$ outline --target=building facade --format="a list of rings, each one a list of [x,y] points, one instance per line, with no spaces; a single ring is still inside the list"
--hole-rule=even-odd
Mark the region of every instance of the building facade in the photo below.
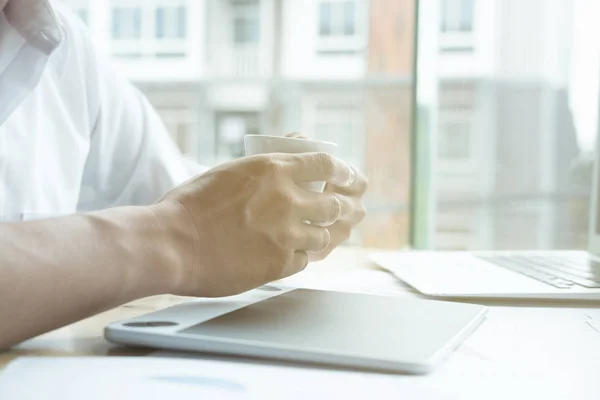
[[[562,0],[485,0],[442,0],[440,22],[438,163],[436,167],[437,199],[436,247],[444,249],[522,249],[586,247],[586,219],[574,213],[574,209],[585,209],[588,184],[574,186],[572,166],[579,154],[576,134],[568,100],[570,56],[573,37],[573,14],[574,2]]]
[[[351,242],[376,247],[401,248],[409,244],[412,101],[416,8],[414,0],[64,0],[89,27],[94,41],[147,96],[158,111],[172,136],[185,154],[209,166],[243,155],[243,137],[248,134],[275,134],[300,131],[314,138],[338,142],[338,155],[365,171],[371,182],[366,204],[370,214]],[[439,249],[532,248],[578,245],[579,220],[562,193],[569,193],[569,165],[578,152],[567,103],[567,65],[572,7],[570,0],[440,0],[438,72],[439,96],[436,156],[433,168],[436,176],[435,245]]]

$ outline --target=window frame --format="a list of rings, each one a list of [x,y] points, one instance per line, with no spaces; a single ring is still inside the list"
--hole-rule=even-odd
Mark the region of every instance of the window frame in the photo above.
[[[332,123],[345,120],[344,114],[351,116],[353,128],[353,134],[362,147],[365,145],[366,134],[365,119],[362,102],[353,96],[349,96],[341,91],[339,95],[332,94],[306,93],[303,97],[302,103],[303,115],[302,119],[303,123],[302,132],[311,132],[316,139],[323,140],[327,140],[327,138],[320,138],[315,128],[320,125],[325,121]],[[351,158],[339,153],[337,154],[341,156],[347,161],[360,170],[362,171],[366,162],[365,157],[359,158]],[[336,115],[336,111],[345,109],[350,110],[355,110],[355,112],[340,113]],[[338,140],[338,150],[340,145]]]
[[[440,0],[442,3],[440,10],[439,32],[440,34],[440,49],[445,52],[473,52],[475,49],[475,40],[477,29],[477,8],[478,4],[477,0]],[[465,2],[471,2],[471,8],[470,25],[469,29],[462,29],[462,11],[465,6]],[[445,18],[449,15],[454,17],[450,24]],[[458,29],[444,29],[448,25],[453,25]],[[453,14],[448,14],[448,10],[452,10]],[[455,3],[452,7],[449,3]]]
[[[438,127],[438,132],[439,138],[436,157],[438,165],[438,170],[442,171],[446,174],[464,174],[476,171],[476,162],[475,155],[477,143],[476,136],[474,131],[475,123],[473,119],[475,114],[473,108],[448,108],[443,109],[439,112]],[[462,159],[443,158],[441,155],[442,146],[443,144],[441,139],[444,134],[443,124],[454,124],[467,126],[468,132],[467,144],[468,148],[468,156]]]
[[[114,0],[109,4],[111,26],[110,41],[111,51],[114,58],[150,58],[158,60],[162,59],[179,58],[186,58],[190,54],[189,19],[189,13],[185,13],[185,33],[184,37],[158,37],[157,32],[157,10],[161,8],[163,9],[184,7],[184,9],[189,9],[190,5],[189,0],[172,0],[168,2],[164,0]],[[115,8],[139,8],[141,11],[141,18],[140,37],[136,38],[115,38],[113,34],[114,12]]]
[[[319,0],[316,4],[316,14],[317,14],[315,31],[317,40],[317,52],[323,54],[347,54],[358,53],[363,50],[365,46],[366,34],[365,30],[367,14],[367,6],[363,0]],[[351,34],[340,33],[345,30],[345,19],[342,15],[345,11],[339,11],[338,13],[330,14],[330,34],[322,35],[322,13],[322,8],[324,4],[335,5],[345,4],[349,3],[354,5],[354,28]],[[337,24],[332,23],[333,15],[337,16]]]
[[[232,0],[230,4],[231,10],[231,36],[232,44],[234,48],[257,48],[260,46],[261,38],[261,3],[257,0],[248,0],[244,1],[238,0]],[[246,22],[246,28],[252,25],[252,21],[256,25],[255,34],[256,36],[250,40],[238,41],[237,29],[238,27],[237,22]]]
[[[170,6],[158,5],[155,9],[155,28],[154,32],[156,40],[162,41],[160,40],[185,39],[188,35],[188,30],[186,14],[186,7],[181,5]]]

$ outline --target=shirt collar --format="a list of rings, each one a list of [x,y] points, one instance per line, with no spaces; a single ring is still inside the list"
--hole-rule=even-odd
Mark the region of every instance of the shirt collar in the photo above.
[[[48,55],[52,53],[62,42],[63,36],[61,26],[54,9],[48,0],[9,0],[4,9],[4,12],[8,21],[25,40],[42,52]]]

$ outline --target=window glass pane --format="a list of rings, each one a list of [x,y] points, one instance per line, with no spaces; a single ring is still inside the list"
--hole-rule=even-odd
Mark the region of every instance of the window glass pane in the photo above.
[[[122,10],[117,8],[113,10],[112,15],[112,34],[113,38],[120,38],[121,36],[121,14]]]
[[[320,4],[319,23],[319,31],[320,35],[325,36],[331,35],[331,6],[330,2],[323,2]]]
[[[257,21],[253,20],[243,19],[236,19],[234,23],[234,27],[235,43],[240,44],[249,44],[258,42],[258,29]]]
[[[460,13],[460,31],[465,32],[469,32],[473,30],[474,6],[474,0],[462,0],[461,4]]]
[[[112,34],[113,38],[122,39],[141,38],[141,10],[138,8],[125,8],[119,7],[113,9],[112,16]]]
[[[244,136],[258,133],[258,113],[228,112],[217,113],[217,128],[215,142],[216,146],[215,148],[216,156],[219,161],[225,161],[244,156]]]
[[[186,8],[184,7],[177,7],[177,36],[180,38],[185,38],[187,35],[187,15]]]
[[[453,33],[470,33],[479,46],[471,52],[436,52],[431,62],[436,68],[420,69],[422,81],[433,82],[436,101],[426,112],[437,116],[435,160],[428,166],[434,178],[431,197],[435,206],[429,210],[432,247],[441,250],[490,250],[583,249],[587,247],[592,156],[597,133],[600,63],[600,29],[594,16],[600,12],[599,3],[562,0],[542,4],[533,0],[506,0],[500,1],[448,0],[440,3],[440,23]],[[427,51],[427,43],[423,43],[420,50]]]
[[[449,27],[448,26],[448,19],[449,0],[440,0],[441,5],[440,12],[440,16],[439,20],[440,24],[440,29],[443,33],[444,32],[448,31]]]
[[[430,233],[432,248],[454,249],[585,248],[591,172],[590,154],[594,148],[598,109],[598,15],[599,2],[562,0],[542,3],[538,0],[439,0],[439,10],[420,7],[430,23],[418,29],[432,29],[439,38],[457,39],[448,46],[462,51],[439,52],[432,34],[420,35],[420,54],[431,52],[432,67],[420,70],[419,82],[433,93],[429,102],[412,111],[415,0],[317,1],[314,8],[299,0],[282,1],[282,8],[266,21],[260,20],[262,7],[271,2],[243,0],[202,1],[187,9],[185,0],[119,1],[94,2],[94,7],[107,7],[103,12],[86,14],[95,37],[104,38],[102,14],[112,16],[107,48],[118,49],[123,70],[155,106],[183,110],[170,116],[175,140],[202,163],[211,165],[243,154],[243,135],[250,133],[277,134],[299,131],[311,137],[338,141],[341,157],[361,166],[371,182],[367,202],[368,217],[360,229],[360,245],[399,248],[408,245],[410,213],[410,201],[411,160],[435,160],[416,172],[419,185],[433,175],[432,194],[418,185],[415,197],[436,205],[424,213],[427,223],[416,229]],[[198,56],[192,60],[180,42],[151,39],[185,37],[188,24],[199,24],[208,39],[189,42]],[[411,126],[413,114],[428,124],[417,124],[419,152],[411,155]],[[364,40],[364,51],[339,54],[347,38]],[[156,68],[156,57],[167,57],[174,68]],[[320,44],[331,41],[334,56],[322,56]],[[245,46],[261,40],[259,32],[264,32],[272,46]],[[364,33],[355,24],[362,9],[368,30]],[[141,43],[123,43],[142,36],[142,28],[152,34]],[[78,0],[68,0],[74,10],[82,6]],[[327,40],[306,40],[315,33]],[[206,85],[226,81],[228,85]]]
[[[235,45],[244,45],[255,44],[259,42],[260,26],[259,12],[258,3],[254,2],[247,2],[243,3],[234,3],[233,12],[233,37]]]
[[[102,12],[112,16],[113,34],[103,46],[112,50],[120,69],[160,112],[173,140],[182,151],[209,167],[244,155],[244,136],[250,134],[282,135],[292,132],[300,132],[311,138],[337,142],[337,155],[363,171],[371,181],[366,203],[368,216],[348,243],[373,247],[404,248],[409,244],[412,93],[415,19],[415,0],[317,0],[312,2],[301,0],[264,1],[250,0],[113,0],[93,3],[100,11],[89,15],[97,37],[103,40]],[[201,36],[188,41],[172,40],[188,36],[192,23]],[[321,54],[323,44],[330,45],[331,54]],[[138,8],[139,24],[131,10]],[[143,40],[131,40],[138,31]],[[369,29],[359,29],[361,20]]]
[[[344,35],[354,35],[356,30],[356,4],[353,2],[344,2]]]
[[[461,123],[448,123],[440,127],[440,140],[439,155],[441,159],[455,161],[468,160],[470,153],[470,132],[467,124]]]
[[[165,23],[164,19],[165,9],[161,7],[156,10],[156,37],[159,38],[164,38],[165,36],[164,27]]]
[[[471,32],[473,28],[474,12],[475,0],[440,0],[441,4],[440,15],[440,28],[442,32]]]
[[[187,12],[185,7],[160,7],[156,9],[156,29],[155,33],[157,38],[169,38],[171,39],[178,38],[182,39],[186,37],[187,33]]]
[[[141,36],[141,11],[139,8],[135,8],[130,10],[131,15],[132,13],[133,24],[132,37],[135,38],[140,38]]]
[[[177,142],[178,146],[183,153],[189,153],[190,151],[189,140],[190,142],[188,125],[184,123],[176,123],[176,132]]]

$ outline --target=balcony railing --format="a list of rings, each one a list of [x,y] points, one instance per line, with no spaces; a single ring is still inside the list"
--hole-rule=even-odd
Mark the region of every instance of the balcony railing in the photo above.
[[[213,77],[228,78],[258,78],[261,74],[259,51],[258,47],[250,47],[246,48],[241,48],[219,49],[216,53],[214,60],[210,69]]]

